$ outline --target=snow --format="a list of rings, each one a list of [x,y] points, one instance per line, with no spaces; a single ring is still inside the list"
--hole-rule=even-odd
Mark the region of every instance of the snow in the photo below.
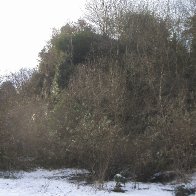
[[[116,174],[117,177],[121,178],[123,176],[120,174]]]
[[[20,171],[11,173],[7,172],[0,172],[0,196],[115,196],[119,195],[128,196],[172,196],[173,192],[167,190],[174,190],[174,185],[151,184],[143,183],[139,183],[136,189],[133,189],[134,183],[127,183],[123,189],[128,191],[124,193],[116,193],[111,191],[115,184],[115,182],[104,183],[103,188],[99,190],[98,186],[92,185],[86,185],[84,181],[76,182],[75,180],[73,184],[69,177],[81,174],[86,174],[89,172],[85,170],[71,169],[51,170],[37,169],[37,170],[29,172]]]

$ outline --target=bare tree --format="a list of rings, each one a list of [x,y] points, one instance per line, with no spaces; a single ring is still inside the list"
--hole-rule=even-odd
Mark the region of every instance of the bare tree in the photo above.
[[[126,0],[95,0],[91,1],[87,1],[89,2],[86,4],[86,17],[89,22],[96,26],[97,30],[102,34],[108,36],[114,35],[115,31],[115,21],[119,15],[126,11],[129,6],[128,5]]]

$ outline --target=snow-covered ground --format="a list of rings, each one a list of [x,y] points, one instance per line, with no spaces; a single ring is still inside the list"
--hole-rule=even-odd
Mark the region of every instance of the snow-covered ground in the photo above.
[[[139,183],[139,187],[133,190],[134,183],[127,183],[123,189],[127,191],[124,193],[116,193],[111,191],[115,184],[114,182],[105,183],[102,189],[99,189],[98,186],[86,184],[82,181],[78,182],[69,180],[72,176],[77,176],[81,174],[89,173],[85,170],[68,169],[54,170],[49,171],[49,170],[38,169],[31,172],[15,172],[11,173],[5,172],[0,172],[0,196],[90,196],[115,196],[119,195],[128,196],[170,196],[174,195],[173,192],[168,190],[174,190],[175,186],[171,185],[151,184]]]

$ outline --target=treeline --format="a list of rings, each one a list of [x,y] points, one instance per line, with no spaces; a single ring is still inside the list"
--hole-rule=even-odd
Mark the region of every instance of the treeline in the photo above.
[[[170,5],[157,10],[150,4],[134,4],[129,1],[112,0],[114,1],[94,0],[87,3],[87,15],[86,20],[80,19],[77,23],[67,24],[59,30],[54,30],[52,37],[48,43],[39,54],[40,61],[37,70],[22,70],[1,80],[0,92],[0,169],[26,169],[37,166],[52,167],[80,167],[89,169],[95,177],[101,180],[108,179],[120,172],[125,172],[130,177],[142,180],[147,180],[155,173],[160,171],[173,170],[183,173],[194,169],[196,158],[195,152],[196,144],[196,45],[196,19],[195,10],[187,9],[195,7],[195,1],[191,1],[185,5],[180,4],[175,8],[176,12],[173,14],[174,7]]]

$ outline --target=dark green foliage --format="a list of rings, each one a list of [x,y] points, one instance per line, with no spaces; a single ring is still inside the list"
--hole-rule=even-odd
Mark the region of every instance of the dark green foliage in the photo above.
[[[100,58],[107,58],[109,57],[117,59],[116,57],[117,51],[117,41],[108,37],[103,36],[95,33],[92,28],[85,23],[85,21],[79,21],[79,23],[75,25],[70,25],[68,24],[61,28],[61,30],[55,32],[47,48],[43,49],[40,54],[40,63],[39,68],[42,75],[43,73],[43,84],[44,94],[48,95],[55,91],[54,87],[60,90],[62,90],[67,87],[70,79],[74,74],[78,64],[84,64],[90,61],[94,62],[96,60]]]
[[[61,90],[68,86],[69,80],[74,71],[74,67],[69,63],[70,64],[66,63],[62,63],[64,64],[59,65],[58,70],[56,74],[57,74],[57,78],[56,80],[57,84],[60,89]]]

